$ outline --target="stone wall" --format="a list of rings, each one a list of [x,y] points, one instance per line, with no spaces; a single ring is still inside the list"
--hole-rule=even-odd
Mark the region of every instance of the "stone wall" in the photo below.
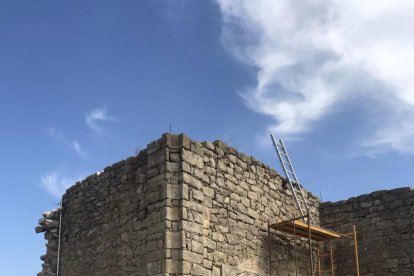
[[[284,220],[298,215],[292,196],[280,176],[266,165],[241,153],[221,142],[196,142],[183,135],[167,135],[151,143],[139,155],[105,168],[103,172],[92,175],[67,190],[62,199],[62,213],[60,275],[266,275],[269,269],[268,259],[267,219]],[[48,242],[46,255],[42,257],[45,261],[42,275],[53,275],[56,270],[57,244],[56,212],[46,214],[37,232],[45,231]],[[274,237],[272,241],[272,259],[278,261],[274,263],[273,270],[277,275],[288,275],[294,272],[293,252],[287,241]],[[308,275],[308,252],[305,247],[298,247],[298,262],[301,275]],[[313,215],[318,218],[319,201],[309,193]],[[51,227],[44,226],[47,221]],[[49,222],[47,216],[53,217]]]
[[[240,153],[220,141],[201,143],[189,140],[185,137],[181,153],[181,161],[180,183],[185,191],[185,196],[182,201],[182,223],[185,234],[185,242],[182,256],[186,269],[183,274],[192,275],[266,275],[268,271],[268,250],[267,225],[268,219],[273,218],[282,221],[299,215],[291,193],[283,184],[282,178],[268,166],[253,158]],[[274,238],[272,246],[273,250],[272,260],[280,260],[274,263],[273,269],[274,275],[288,275],[294,272],[293,250],[285,245],[281,240]],[[299,247],[298,254],[299,275],[309,275],[308,252],[305,247]],[[310,194],[310,204],[313,214],[318,217],[318,200]]]
[[[169,152],[167,137],[163,138],[148,145],[147,149],[141,151],[138,155],[105,168],[103,172],[92,175],[68,189],[62,199],[62,234],[60,260],[60,275],[160,275],[165,271],[167,254],[164,248],[164,237],[166,229],[171,226],[166,215],[167,196],[168,192],[166,185],[170,179]],[[45,261],[41,275],[55,275],[56,269],[57,243],[56,233],[51,233],[55,228],[48,228],[41,225],[35,229],[39,232],[45,231],[45,237],[48,241],[46,255],[41,257]],[[43,218],[39,223],[45,223]]]
[[[356,224],[359,249],[361,275],[371,276],[386,275],[392,275],[405,276],[414,275],[414,190],[410,188],[402,188],[386,191],[380,191],[333,203],[329,202],[322,204],[320,210],[322,226],[343,233],[350,232],[352,225]],[[356,275],[352,243],[346,240],[336,243],[335,258],[337,265],[337,275]]]

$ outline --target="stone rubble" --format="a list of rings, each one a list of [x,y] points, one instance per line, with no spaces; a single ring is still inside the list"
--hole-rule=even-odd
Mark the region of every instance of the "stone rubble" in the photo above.
[[[44,212],[38,222],[39,225],[35,227],[35,232],[40,233],[44,232],[45,239],[47,240],[47,245],[46,243],[47,250],[46,254],[41,256],[40,259],[44,262],[42,265],[42,271],[37,274],[39,276],[52,276],[56,275],[57,257],[58,248],[59,226],[59,220],[60,210],[58,207],[56,210]]]

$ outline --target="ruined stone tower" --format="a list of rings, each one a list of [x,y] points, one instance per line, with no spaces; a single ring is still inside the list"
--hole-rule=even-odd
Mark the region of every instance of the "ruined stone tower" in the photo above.
[[[183,135],[164,134],[161,139],[151,143],[137,155],[107,167],[102,173],[92,175],[68,189],[62,199],[62,209],[44,213],[36,232],[45,232],[45,237],[48,241],[46,255],[42,256],[44,270],[38,275],[56,275],[59,255],[59,275],[268,275],[267,221],[271,218],[288,219],[298,214],[291,193],[285,186],[283,178],[268,166],[253,158],[240,153],[222,142],[196,142]],[[355,223],[360,227],[361,245],[361,253],[362,275],[410,275],[414,269],[414,192],[407,188],[403,190],[387,191],[352,199],[344,202],[320,204],[318,199],[307,192],[312,212],[319,223],[319,211],[322,215],[321,222],[333,229]],[[273,270],[279,275],[293,275],[292,263],[288,259],[294,254],[284,240],[273,240],[279,250],[272,251],[272,259],[280,261]],[[297,250],[300,275],[310,275],[305,247]],[[347,259],[339,255],[338,262],[338,275],[352,275],[347,265]],[[382,244],[385,253],[374,255],[376,243]],[[62,215],[59,254],[58,254],[59,213]],[[381,212],[392,205],[393,209],[386,213]]]

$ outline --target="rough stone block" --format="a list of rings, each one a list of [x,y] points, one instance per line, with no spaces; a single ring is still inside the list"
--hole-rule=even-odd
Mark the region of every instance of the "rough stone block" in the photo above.
[[[181,213],[180,215],[181,210],[180,208],[174,207],[165,207],[165,219],[173,221],[176,221],[181,219]]]
[[[165,242],[165,247],[171,249],[176,249],[183,248],[184,233],[180,231],[181,232],[166,232],[165,235],[165,239],[164,244]]]
[[[186,250],[182,250],[180,255],[181,259],[182,259],[186,261],[191,263],[196,264],[202,265],[203,263],[203,259],[204,259],[202,254],[200,254]]]

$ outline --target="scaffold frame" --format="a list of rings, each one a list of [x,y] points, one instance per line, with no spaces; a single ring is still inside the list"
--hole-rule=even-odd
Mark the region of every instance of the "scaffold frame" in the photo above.
[[[311,276],[315,275],[313,252],[314,248],[316,250],[317,260],[317,270],[318,276],[322,276],[323,274],[328,272],[333,276],[335,275],[334,257],[333,250],[333,242],[342,238],[352,239],[354,247],[355,269],[356,276],[360,276],[359,268],[358,245],[356,227],[354,224],[352,228],[352,232],[343,234],[311,224],[310,215],[308,210],[307,215],[293,218],[285,221],[277,222],[273,219],[268,219],[268,243],[269,275],[272,276],[272,236],[273,234],[286,236],[286,234],[294,236],[289,239],[293,241],[295,271],[298,276],[297,250],[297,242],[306,238],[309,252],[309,261]],[[330,263],[329,265],[329,269],[322,268],[321,259],[326,256],[329,256]],[[321,246],[324,242],[328,243],[328,251],[321,251]],[[303,219],[306,219],[307,223],[303,222]]]

